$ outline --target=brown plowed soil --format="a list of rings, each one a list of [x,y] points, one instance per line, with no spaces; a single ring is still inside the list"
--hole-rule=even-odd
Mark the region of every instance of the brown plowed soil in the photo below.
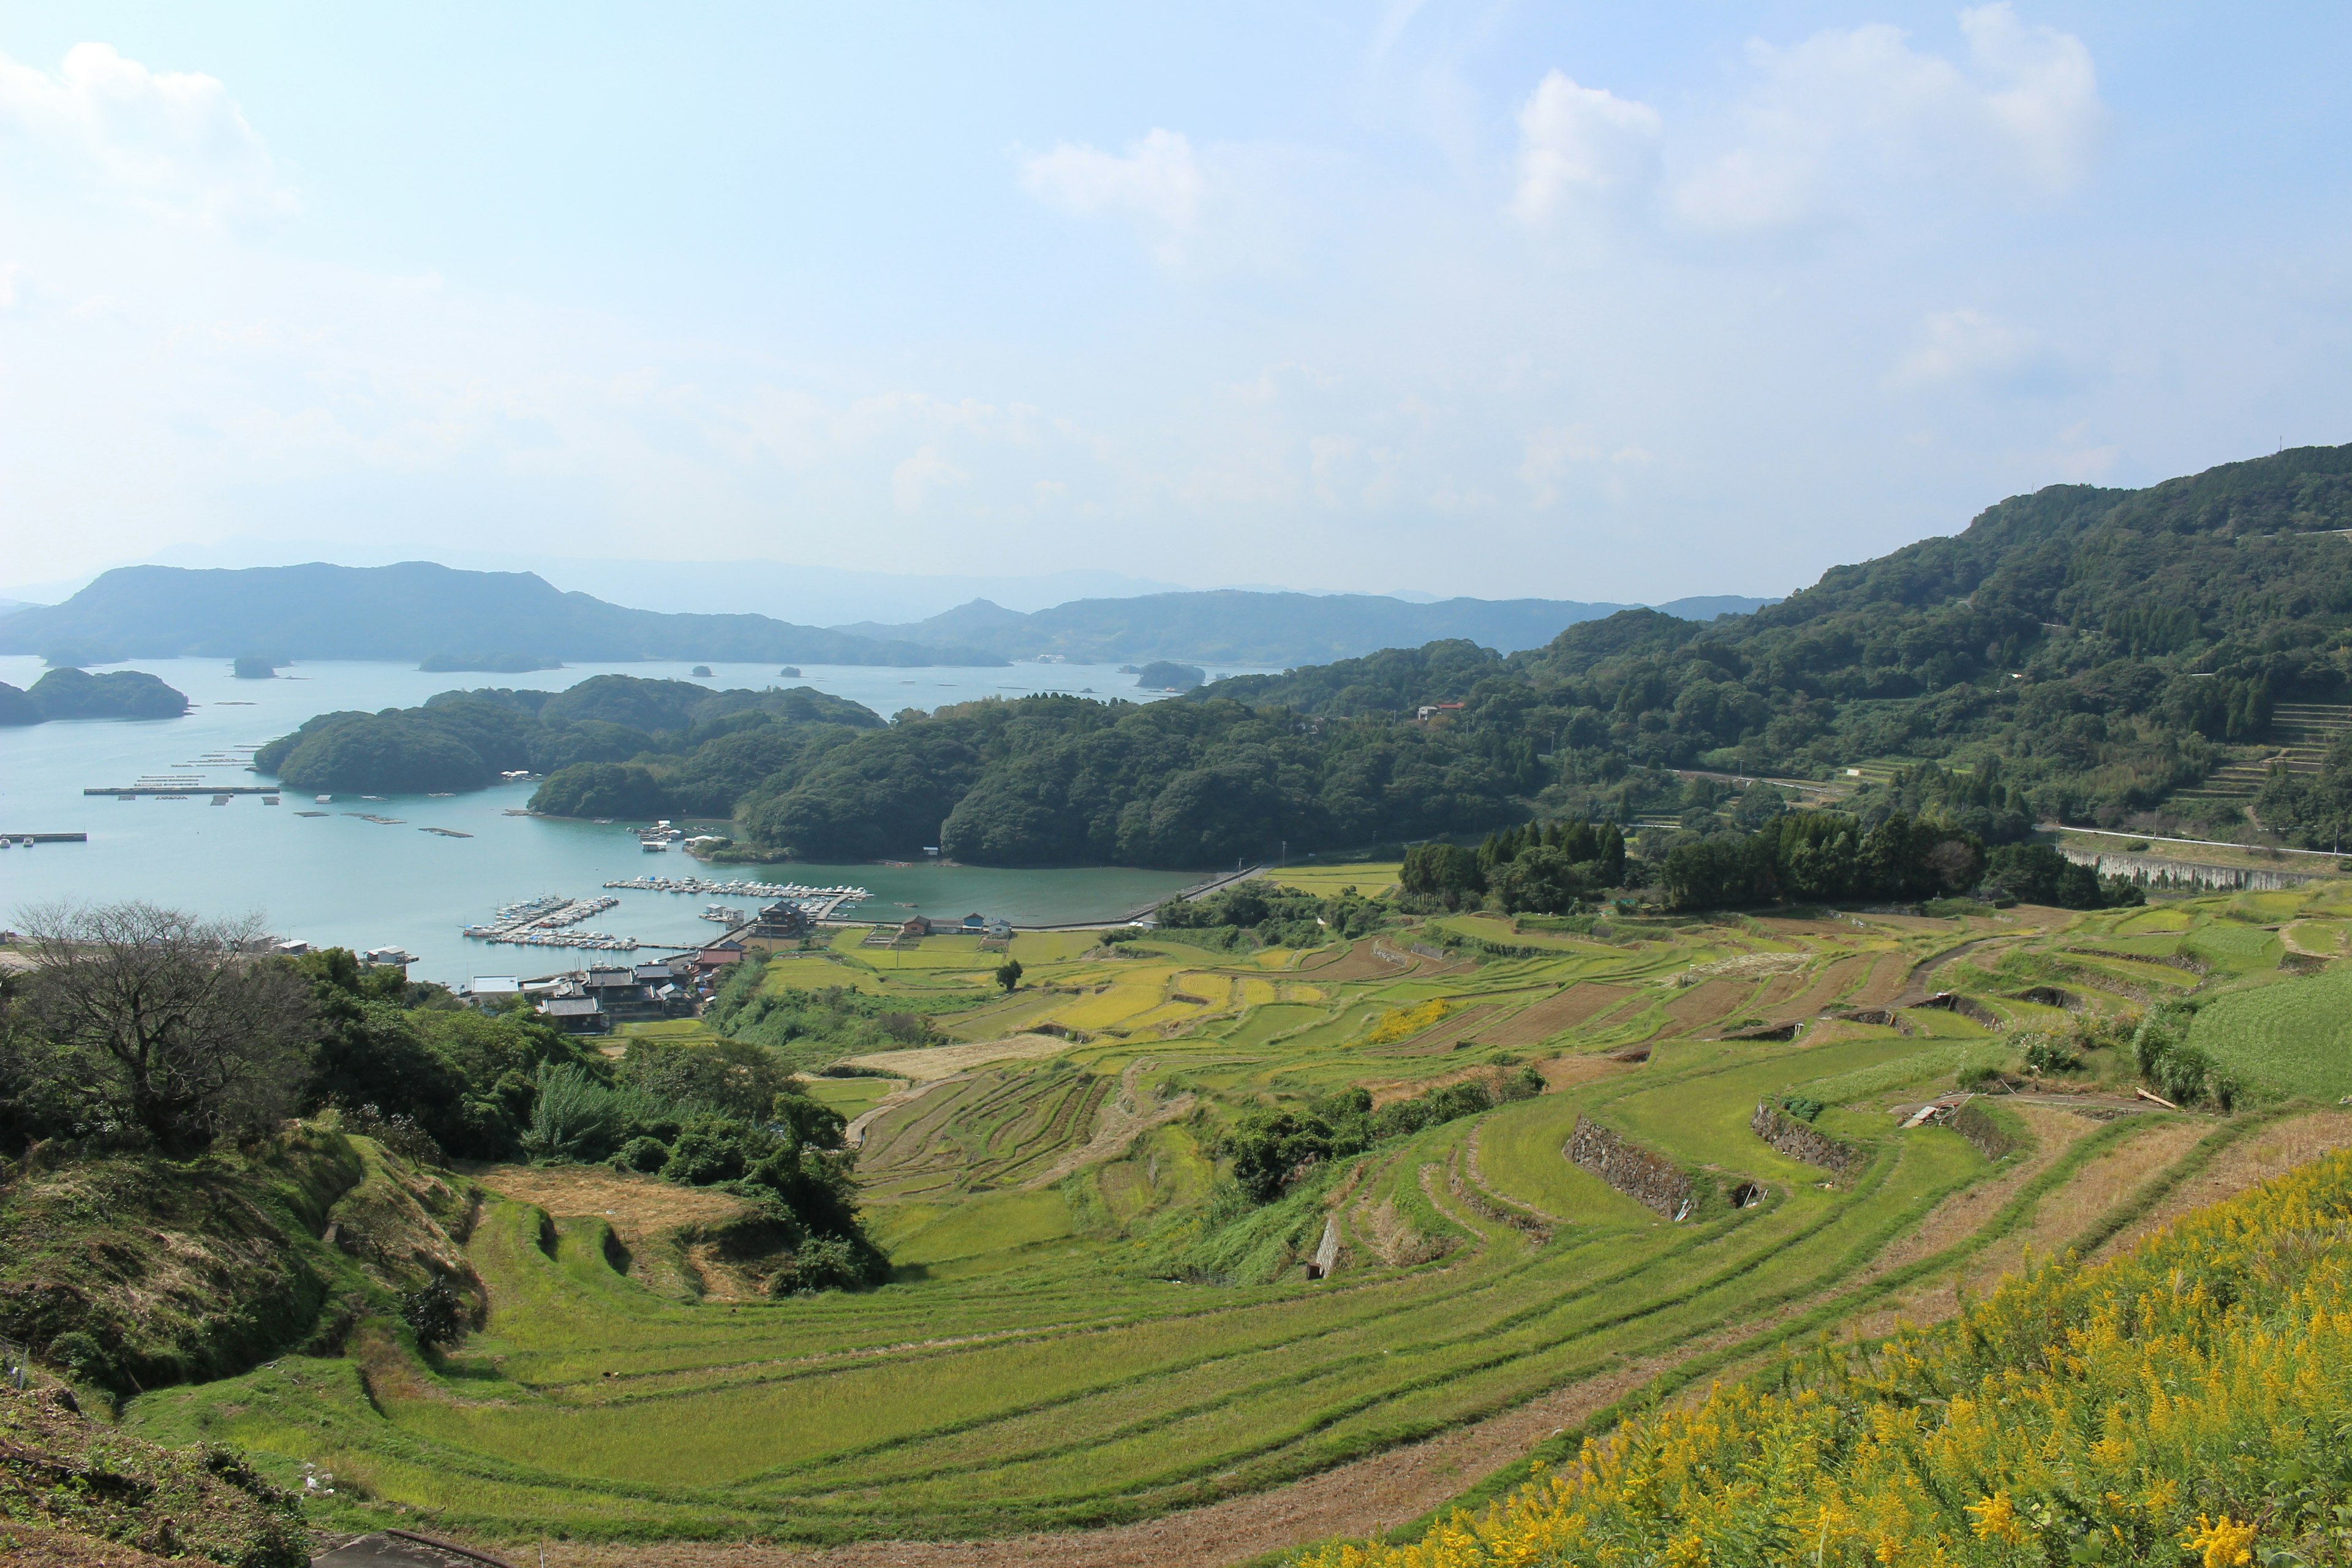
[[[1707,981],[1698,985],[1685,988],[1667,1004],[1664,1010],[1670,1021],[1669,1034],[1686,1034],[1718,1021],[1743,1006],[1757,988],[1753,980],[1725,977]]]
[[[1874,960],[1867,954],[1854,954],[1838,958],[1811,977],[1811,983],[1786,1005],[1769,1009],[1775,1022],[1784,1022],[1811,1017],[1840,999],[1848,989],[1859,984],[1869,971]]]
[[[1767,1014],[1785,1011],[1785,1004],[1804,991],[1814,978],[1810,970],[1798,970],[1774,976],[1754,1005]]]
[[[1510,1047],[1533,1045],[1574,1027],[1635,994],[1633,988],[1599,983],[1576,984],[1545,1000],[1531,1005],[1488,1031],[1484,1038],[1490,1044]]]
[[[1904,992],[1913,962],[1906,952],[1895,951],[1877,953],[1872,960],[1868,978],[1847,1000],[1853,1005],[1865,1008],[1882,1006]]]
[[[1302,965],[1300,973],[1318,983],[1380,978],[1399,978],[1414,972],[1423,963],[1408,954],[1397,954],[1410,961],[1402,963],[1376,955],[1377,939],[1368,938],[1360,941],[1342,956],[1312,968]]]

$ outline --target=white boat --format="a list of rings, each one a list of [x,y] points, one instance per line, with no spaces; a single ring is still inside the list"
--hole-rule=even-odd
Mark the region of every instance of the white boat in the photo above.
[[[651,853],[657,852],[668,852],[669,845],[665,841],[655,838],[640,838],[641,850]]]
[[[320,805],[330,804],[332,800],[332,795],[329,794],[322,794],[314,796],[314,803]]]

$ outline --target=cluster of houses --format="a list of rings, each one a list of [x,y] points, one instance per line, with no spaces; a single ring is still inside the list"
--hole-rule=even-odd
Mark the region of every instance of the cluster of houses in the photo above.
[[[761,910],[757,918],[735,935],[692,952],[648,963],[587,969],[528,980],[513,976],[480,976],[457,988],[457,994],[478,1007],[508,1007],[518,995],[531,1002],[537,1013],[572,1034],[607,1034],[619,1023],[692,1015],[712,994],[731,966],[755,955],[749,942],[768,952],[778,942],[797,942],[814,935],[816,928],[802,905],[782,900]],[[973,912],[957,922],[914,915],[897,927],[877,926],[866,941],[867,945],[911,945],[928,935],[979,935],[982,950],[1003,950],[1015,935],[1010,921]]]
[[[537,1013],[572,1034],[607,1034],[616,1022],[689,1016],[699,1000],[706,999],[728,968],[747,957],[742,943],[729,940],[689,954],[627,966],[595,967],[528,981],[512,976],[480,976],[458,988],[458,994],[478,1007],[504,1007],[519,995],[531,1001]]]

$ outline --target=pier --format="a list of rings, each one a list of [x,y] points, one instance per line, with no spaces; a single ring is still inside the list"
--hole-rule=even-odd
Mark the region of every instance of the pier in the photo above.
[[[546,895],[497,910],[492,922],[462,928],[462,936],[499,944],[560,947],[612,951],[632,951],[642,944],[635,940],[599,932],[565,930],[617,905],[618,900],[610,897],[574,899],[558,895]]]
[[[83,791],[85,796],[135,797],[139,796],[176,797],[225,795],[268,795],[281,794],[280,787],[274,785],[215,786],[193,784],[159,784],[125,786],[86,787]]]
[[[0,847],[30,845],[43,843],[87,842],[87,832],[60,832],[57,833],[15,833],[0,834]]]

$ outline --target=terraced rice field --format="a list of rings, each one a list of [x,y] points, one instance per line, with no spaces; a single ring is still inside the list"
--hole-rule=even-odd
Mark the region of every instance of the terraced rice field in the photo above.
[[[1394,1525],[1520,1459],[1551,1427],[1748,1364],[1770,1347],[1835,1328],[1937,1312],[2034,1249],[2097,1244],[2259,1141],[2266,1109],[2227,1120],[2133,1104],[2111,1059],[2061,1092],[1991,1111],[2017,1148],[1996,1160],[1952,1130],[1896,1118],[1974,1068],[2014,1066],[2009,1029],[2063,1023],[2066,1013],[2011,994],[2053,973],[2095,1009],[2136,1010],[2151,995],[2207,994],[2195,1038],[2278,1102],[2352,1093],[2344,968],[2288,973],[2272,916],[2305,952],[2341,952],[2352,904],[2326,887],[2271,906],[2213,899],[2148,912],[1654,923],[1528,934],[1534,957],[1416,952],[1453,933],[1508,943],[1507,921],[1459,919],[1300,954],[1226,953],[1166,942],[1142,958],[1041,949],[1019,996],[994,995],[992,954],[834,949],[775,965],[795,985],[816,969],[897,995],[971,995],[944,1023],[965,1040],[1053,1027],[895,1080],[822,1079],[825,1099],[868,1111],[857,1163],[867,1218],[898,1272],[873,1292],[741,1300],[656,1266],[722,1216],[615,1209],[653,1183],[491,1170],[468,1251],[492,1301],[488,1324],[431,1364],[386,1338],[131,1404],[130,1425],[152,1436],[235,1443],[284,1479],[310,1461],[337,1474],[341,1519],[516,1541],[951,1542],[1150,1524],[1169,1562],[1236,1563],[1323,1534]],[[1304,1170],[1281,1202],[1255,1209],[1223,1184],[1220,1136],[1243,1111],[1363,1084],[1389,1101],[1472,1076],[1507,1079],[1533,1065],[1549,1089]],[[1679,1224],[1565,1155],[1580,1120],[1646,1151],[1693,1195]],[[1825,1102],[1817,1128],[1862,1152],[1842,1173],[1780,1152],[1749,1128],[1758,1101],[1787,1094]],[[1949,984],[1990,1010],[1999,1027],[1918,1002]],[[1802,1024],[1791,1040],[1716,1038],[1749,1018]],[[891,1561],[961,1563],[973,1547],[893,1546]],[[984,1561],[1051,1560],[1059,1548],[1023,1539]],[[1822,1009],[1893,1006],[1890,1024],[1832,1021]],[[1329,1237],[1338,1267],[1312,1280],[1303,1266]],[[2202,957],[2207,974],[2155,963],[2177,950]],[[1431,1019],[1382,1040],[1384,1020]]]

